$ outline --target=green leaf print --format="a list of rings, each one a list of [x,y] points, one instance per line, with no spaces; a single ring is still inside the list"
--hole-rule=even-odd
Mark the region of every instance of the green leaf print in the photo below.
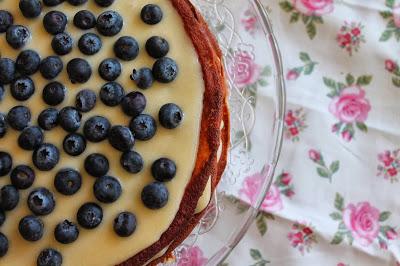
[[[354,84],[355,80],[354,76],[349,73],[348,75],[347,73],[346,79],[347,85],[351,86],[352,85]]]
[[[299,57],[302,62],[306,63],[311,61],[311,60],[310,56],[306,53],[304,52],[300,52]]]
[[[337,212],[334,212],[330,214],[330,216],[333,220],[337,221],[341,221],[343,218],[341,213]]]
[[[336,193],[334,205],[336,209],[342,212],[344,209],[344,198],[338,193]]]
[[[372,76],[368,75],[362,75],[364,76],[360,76],[357,80],[357,85],[365,86],[370,84],[372,80]]]
[[[306,27],[307,32],[310,38],[310,39],[314,39],[314,38],[316,35],[316,27],[314,23],[312,22],[311,22],[307,24]]]
[[[285,1],[278,4],[280,5],[280,6],[283,10],[287,12],[291,12],[294,8],[290,2],[289,1]]]
[[[262,259],[262,256],[260,251],[256,249],[250,249],[250,255],[254,260],[258,260]]]
[[[400,87],[400,79],[395,77],[393,77],[392,80],[393,84],[397,87]]]
[[[336,245],[340,244],[343,240],[343,234],[341,232],[337,232],[334,236],[334,237],[330,243],[330,244],[335,245]]]
[[[339,169],[340,165],[340,162],[339,161],[335,161],[331,163],[330,167],[329,167],[332,174],[336,173]]]
[[[382,42],[389,40],[392,37],[393,31],[389,30],[385,30],[382,34],[379,40]]]
[[[368,128],[366,124],[362,122],[357,122],[356,125],[358,129],[364,132],[368,132]]]
[[[390,217],[391,213],[391,212],[386,211],[381,213],[380,212],[379,220],[380,222],[384,222],[385,221]]]
[[[290,23],[295,23],[299,21],[300,17],[300,13],[297,12],[293,12],[290,18]]]
[[[264,236],[266,233],[268,229],[268,226],[266,221],[264,217],[264,216],[259,214],[256,219],[256,226],[261,236]]]

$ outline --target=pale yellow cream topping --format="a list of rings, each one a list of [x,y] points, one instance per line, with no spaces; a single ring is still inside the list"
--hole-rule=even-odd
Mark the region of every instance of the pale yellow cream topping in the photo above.
[[[153,87],[143,92],[149,102],[145,112],[157,118],[158,111],[163,104],[171,102],[178,104],[184,110],[185,116],[183,124],[175,130],[166,130],[159,125],[156,136],[149,141],[144,142],[136,141],[135,149],[143,156],[145,163],[144,170],[138,174],[129,174],[120,167],[120,153],[115,150],[105,141],[99,144],[89,143],[84,154],[75,158],[67,155],[62,148],[62,142],[67,133],[60,128],[45,133],[45,141],[57,145],[61,152],[61,161],[53,171],[43,172],[35,169],[36,179],[32,188],[20,192],[20,201],[16,209],[7,213],[7,220],[0,229],[9,239],[9,250],[6,256],[0,259],[0,265],[36,265],[36,257],[42,249],[51,247],[60,251],[63,257],[63,265],[112,265],[122,262],[145,248],[158,241],[162,233],[169,227],[179,208],[185,187],[191,176],[195,161],[198,143],[204,86],[200,65],[194,47],[184,29],[182,21],[169,0],[152,0],[151,3],[160,5],[164,13],[163,21],[155,26],[145,25],[140,18],[140,10],[149,0],[118,0],[110,8],[100,8],[91,0],[87,4],[77,7],[65,3],[53,8],[45,7],[41,18],[30,20],[23,17],[18,8],[18,0],[2,0],[0,4],[0,8],[10,11],[14,16],[15,24],[27,25],[32,33],[32,39],[24,49],[35,49],[43,58],[54,54],[50,45],[52,36],[45,31],[42,25],[42,16],[50,10],[60,10],[68,16],[69,22],[66,31],[72,35],[75,41],[73,52],[63,57],[64,71],[55,80],[62,82],[68,89],[67,97],[60,107],[74,104],[76,95],[81,89],[88,88],[98,92],[105,81],[101,79],[97,72],[98,65],[103,59],[114,57],[112,46],[117,38],[124,35],[132,36],[139,42],[141,51],[138,58],[129,62],[122,62],[123,72],[117,81],[122,84],[127,93],[138,89],[129,78],[132,68],[151,67],[155,60],[149,57],[144,48],[145,40],[154,35],[160,35],[168,40],[171,48],[168,56],[176,60],[180,69],[178,77],[173,83],[167,84],[154,83]],[[122,184],[123,192],[119,200],[112,204],[101,204],[105,216],[100,226],[92,231],[81,228],[78,240],[71,244],[64,245],[55,241],[53,232],[56,224],[66,219],[76,222],[76,212],[83,203],[91,201],[96,202],[92,189],[95,179],[87,174],[83,168],[84,157],[93,152],[105,153],[110,162],[110,175],[117,177]],[[106,10],[116,10],[124,17],[124,26],[122,32],[116,37],[102,37],[103,46],[100,52],[93,56],[84,56],[77,47],[77,42],[84,31],[77,29],[72,22],[74,14],[81,9],[89,9],[96,15]],[[44,217],[45,231],[43,238],[36,242],[29,242],[23,239],[18,232],[18,223],[23,216],[30,214],[26,201],[29,192],[34,188],[42,186],[49,188],[55,193],[56,207],[52,213]],[[150,171],[151,162],[161,157],[169,157],[176,162],[178,169],[176,178],[167,184],[170,194],[170,200],[163,209],[155,211],[147,209],[140,200],[140,193],[143,187],[153,181]],[[46,106],[41,97],[42,89],[48,82],[38,73],[32,76],[36,86],[36,94],[26,102],[18,102],[12,98],[7,85],[5,98],[0,104],[0,112],[6,113],[11,107],[22,104],[29,107],[32,113],[32,124],[36,124],[37,116]],[[83,177],[83,184],[78,193],[72,196],[64,196],[55,191],[53,183],[56,172],[60,169],[70,167],[79,170]],[[74,57],[82,57],[90,62],[93,72],[91,79],[86,84],[72,84],[68,79],[65,67],[67,62]],[[17,143],[19,132],[10,129],[5,138],[0,139],[0,150],[8,152],[13,156],[15,166],[19,164],[27,164],[33,167],[31,160],[31,152],[21,150]],[[113,220],[120,211],[130,211],[136,214],[138,222],[137,230],[131,237],[125,238],[118,237],[113,230]],[[84,115],[82,123],[91,116],[100,115],[107,117],[114,125],[128,125],[130,118],[122,113],[120,107],[106,107],[98,98],[96,109]],[[7,43],[4,34],[0,36],[0,46],[1,56],[15,59],[20,50],[12,50]],[[201,204],[201,208],[205,207],[209,200],[209,193],[206,192]],[[0,178],[0,185],[10,184],[9,176]]]

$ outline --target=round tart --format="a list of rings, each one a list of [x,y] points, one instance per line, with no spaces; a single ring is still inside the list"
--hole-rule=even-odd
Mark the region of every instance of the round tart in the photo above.
[[[229,118],[226,100],[227,95],[220,49],[205,21],[188,0],[76,1],[4,0],[0,3],[0,182],[1,233],[0,242],[0,265],[80,265],[154,265],[168,258],[173,250],[187,237],[200,220],[225,167],[229,133]]]

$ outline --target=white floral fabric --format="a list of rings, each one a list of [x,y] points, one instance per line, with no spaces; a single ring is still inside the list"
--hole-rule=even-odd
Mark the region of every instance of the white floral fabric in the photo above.
[[[262,211],[246,236],[227,261],[225,265],[302,265],[361,266],[400,265],[400,98],[400,0],[263,0],[265,6],[269,9],[283,56],[287,82],[288,108],[285,120],[285,140],[281,158],[273,185],[262,206]],[[236,73],[238,87],[251,90],[258,86],[265,86],[268,79],[266,66],[259,65],[244,53],[239,68],[230,70]],[[261,179],[256,173],[248,176],[233,193],[244,202],[251,202]],[[241,30],[250,38],[256,38],[261,32],[252,13],[242,9]],[[191,265],[202,265],[201,249],[194,252],[196,258]]]

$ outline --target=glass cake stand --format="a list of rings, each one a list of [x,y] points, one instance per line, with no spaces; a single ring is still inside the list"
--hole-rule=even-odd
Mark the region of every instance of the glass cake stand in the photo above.
[[[192,0],[193,4],[200,10],[218,40],[223,53],[230,95],[229,101],[231,117],[231,146],[228,157],[228,164],[220,183],[204,216],[196,228],[183,244],[175,250],[175,260],[164,265],[193,266],[212,266],[221,264],[243,237],[255,218],[271,184],[281,149],[283,132],[283,122],[285,110],[285,88],[281,58],[277,42],[274,36],[271,22],[268,16],[268,8],[262,5],[259,0]],[[246,182],[251,179],[252,186]]]

